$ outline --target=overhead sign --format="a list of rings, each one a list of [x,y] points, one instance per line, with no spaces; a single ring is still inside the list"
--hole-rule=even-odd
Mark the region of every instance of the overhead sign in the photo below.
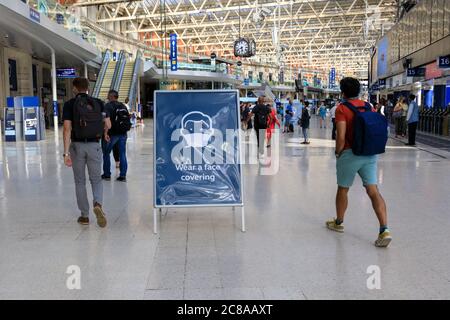
[[[438,59],[438,64],[439,68],[446,69],[450,68],[450,55],[446,55],[448,56],[440,56]]]
[[[408,68],[407,71],[407,77],[420,77],[425,76],[426,70],[425,68],[415,67],[417,68]]]
[[[63,14],[57,13],[56,16],[56,20],[58,24],[62,24],[62,26],[65,22],[65,18]]]
[[[331,68],[329,75],[329,88],[331,88],[335,87],[336,75],[336,70],[335,68]]]
[[[386,79],[380,79],[378,82],[378,86],[381,88],[386,86]]]
[[[154,98],[155,103],[154,112],[154,207],[222,206],[243,206],[242,185],[242,173],[240,157],[239,112],[239,95],[237,90],[218,91],[204,90],[190,90],[186,91],[155,91]]]
[[[57,78],[75,78],[77,77],[75,68],[57,68],[56,71]]]
[[[175,34],[170,34],[170,61],[171,71],[177,71],[178,67],[177,60],[177,35]]]
[[[40,12],[39,12],[36,10],[30,7],[29,15],[31,20],[35,21],[36,22],[40,23]]]

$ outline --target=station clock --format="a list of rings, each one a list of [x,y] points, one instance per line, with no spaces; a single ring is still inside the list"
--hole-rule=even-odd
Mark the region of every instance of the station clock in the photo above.
[[[239,38],[241,39],[236,40],[234,44],[234,55],[237,57],[249,57],[250,55],[250,44],[248,40],[244,38]]]

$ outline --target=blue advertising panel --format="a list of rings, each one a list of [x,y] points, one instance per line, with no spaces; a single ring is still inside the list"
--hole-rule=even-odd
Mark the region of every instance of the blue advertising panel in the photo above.
[[[177,62],[177,35],[175,34],[170,34],[170,61],[171,71],[177,71],[178,67]]]
[[[378,45],[377,55],[377,74],[378,78],[380,78],[386,76],[388,72],[388,46],[389,42],[387,37],[383,37],[385,38],[381,39]]]
[[[76,72],[75,68],[57,68],[56,71],[57,78],[76,78]]]
[[[448,56],[440,56],[438,59],[438,64],[439,68],[446,69],[450,69],[450,55],[446,55]]]
[[[154,116],[154,207],[223,206],[243,206],[242,185],[242,174],[240,156],[240,135],[239,96],[237,90],[204,91],[200,90],[191,90],[187,91],[155,91],[154,98],[155,103]]]

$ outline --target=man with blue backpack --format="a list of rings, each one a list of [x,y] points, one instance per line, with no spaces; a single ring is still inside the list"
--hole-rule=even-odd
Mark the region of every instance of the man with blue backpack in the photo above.
[[[348,192],[353,183],[357,172],[362,180],[380,224],[379,234],[374,246],[381,247],[387,247],[392,239],[387,223],[387,212],[385,202],[378,189],[377,182],[377,166],[378,154],[384,153],[387,140],[387,121],[385,117],[375,111],[368,103],[358,99],[361,87],[359,81],[353,78],[343,78],[339,84],[344,98],[342,103],[337,107],[335,120],[337,131],[335,155],[337,159],[336,163],[338,188],[336,198],[336,218],[326,222],[327,228],[338,232],[344,232],[343,222],[348,203]]]

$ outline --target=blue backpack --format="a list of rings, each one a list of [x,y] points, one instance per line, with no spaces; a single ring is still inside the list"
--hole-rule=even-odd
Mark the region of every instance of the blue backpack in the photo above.
[[[354,124],[354,136],[352,148],[354,154],[360,156],[369,156],[384,153],[388,137],[388,125],[386,117],[376,112],[372,112],[371,107],[367,102],[364,107],[356,107],[348,102],[343,102],[343,104],[355,113]],[[365,112],[360,112],[357,108],[365,108]]]

